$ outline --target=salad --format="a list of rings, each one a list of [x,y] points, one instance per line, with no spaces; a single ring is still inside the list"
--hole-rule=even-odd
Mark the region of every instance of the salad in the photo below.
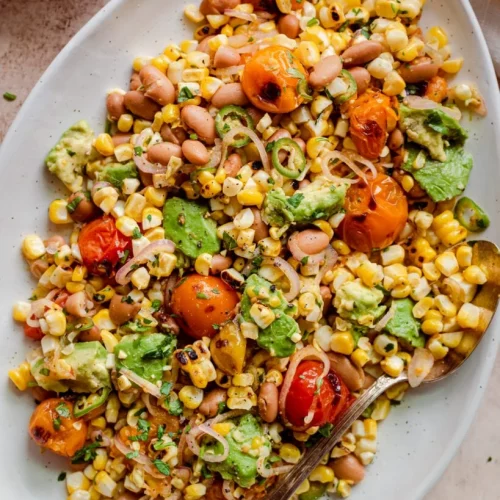
[[[32,342],[25,361],[8,373],[17,390],[31,392],[36,404],[27,429],[32,440],[43,449],[68,458],[68,470],[58,477],[66,483],[68,500],[131,499],[258,499],[318,441],[331,433],[340,415],[382,374],[397,378],[405,369],[410,379],[388,390],[354,424],[294,495],[300,500],[314,500],[328,493],[347,498],[376,456],[378,426],[405,395],[450,356],[470,353],[488,324],[491,312],[471,302],[488,278],[486,270],[474,264],[467,236],[487,228],[490,220],[478,204],[463,195],[474,161],[465,148],[468,132],[460,123],[463,112],[487,114],[477,87],[448,80],[462,69],[463,59],[452,56],[445,29],[436,26],[424,33],[418,25],[424,1],[417,0],[309,0],[203,0],[200,6],[186,5],[185,17],[196,24],[192,39],[169,44],[160,56],[135,58],[129,85],[108,91],[106,129],[97,135],[85,119],[70,126],[46,156],[46,168],[67,187],[68,197],[51,201],[47,216],[62,231],[52,236],[26,235],[21,251],[37,283],[29,300],[16,302],[12,313]]]

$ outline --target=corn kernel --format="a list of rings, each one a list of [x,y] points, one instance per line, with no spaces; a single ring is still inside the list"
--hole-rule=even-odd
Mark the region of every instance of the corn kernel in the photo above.
[[[199,23],[203,21],[205,17],[200,11],[198,7],[196,5],[192,4],[188,4],[184,9],[184,14],[188,20],[189,20],[194,23]]]
[[[27,389],[30,382],[34,381],[33,380],[29,363],[25,361],[19,365],[16,369],[9,370],[8,374],[10,379],[14,383],[18,390],[23,391]]]
[[[335,352],[347,355],[351,355],[353,353],[355,345],[354,344],[354,340],[352,336],[349,332],[337,332],[332,335],[332,338],[330,344],[331,350]]]
[[[125,133],[129,132],[133,125],[134,119],[132,115],[130,114],[122,114],[119,118],[118,120],[117,127],[120,132]]]
[[[184,491],[184,500],[196,500],[200,499],[205,498],[206,492],[206,486],[200,483],[192,484],[186,487]]]
[[[313,470],[310,475],[309,478],[310,481],[317,481],[321,483],[329,483],[335,480],[335,476],[333,471],[331,468],[324,465],[320,465]]]
[[[73,222],[67,209],[67,200],[57,199],[51,202],[49,206],[49,218],[52,223],[57,224],[67,224]]]
[[[440,49],[444,47],[444,46],[448,44],[448,37],[446,33],[443,28],[438,26],[434,26],[428,30],[426,38],[429,43],[437,42]]]
[[[160,226],[161,226],[163,219],[163,214],[159,209],[151,207],[146,207],[142,213],[142,226],[143,230],[145,230]]]
[[[182,403],[189,409],[193,410],[199,407],[203,400],[204,393],[202,389],[192,386],[184,386],[179,392],[179,398]]]
[[[34,260],[44,255],[46,252],[45,246],[42,240],[39,236],[33,234],[25,237],[22,244],[22,252],[25,258],[29,260]]]
[[[464,303],[460,309],[457,316],[457,321],[460,327],[466,329],[475,329],[479,326],[480,316],[480,308],[470,303]]]
[[[45,313],[44,317],[47,324],[48,330],[51,335],[59,337],[65,334],[66,328],[66,317],[64,313],[60,310],[50,310]]]
[[[110,135],[106,133],[103,133],[98,135],[94,142],[94,146],[101,155],[106,156],[112,156],[114,153],[114,146],[113,141]]]
[[[463,272],[463,276],[467,282],[472,284],[481,285],[487,282],[487,277],[485,273],[479,266],[475,265],[468,266]]]
[[[102,309],[96,313],[92,318],[94,324],[101,330],[116,330],[116,325],[111,321],[109,313],[109,309]]]
[[[210,274],[210,270],[212,259],[212,255],[207,253],[202,253],[196,258],[195,265],[195,269],[197,273],[204,276],[208,276]]]
[[[141,222],[142,218],[142,213],[146,206],[146,200],[144,196],[138,193],[132,193],[127,199],[125,205],[125,215],[133,219],[138,222]]]
[[[399,357],[395,355],[384,358],[380,363],[380,364],[383,371],[390,376],[395,377],[399,376],[402,372],[404,368],[404,361]]]
[[[314,42],[310,41],[301,41],[298,46],[294,53],[297,58],[306,68],[310,68],[320,61],[320,52],[318,46]]]
[[[179,121],[180,119],[180,110],[179,105],[175,104],[166,104],[162,109],[162,116],[164,123],[171,124]]]
[[[344,241],[340,240],[335,240],[332,244],[332,246],[339,254],[344,256],[348,255],[351,251],[349,247]]]
[[[76,472],[66,475],[66,485],[68,493],[71,494],[78,490],[88,490],[90,486],[90,482],[86,476],[82,472],[78,471],[80,472]]]
[[[108,473],[104,471],[100,471],[97,475],[95,479],[95,487],[98,492],[102,495],[106,497],[111,498],[116,490],[118,484],[112,479]]]
[[[27,302],[19,301],[14,305],[12,314],[15,321],[18,321],[23,323],[27,320],[31,310],[31,304]]]
[[[292,444],[283,444],[280,449],[279,452],[280,457],[286,462],[292,464],[296,464],[299,462],[301,455],[299,448]]]
[[[461,56],[460,58],[453,59],[449,59],[443,62],[440,69],[449,74],[456,74],[462,69],[464,60]]]

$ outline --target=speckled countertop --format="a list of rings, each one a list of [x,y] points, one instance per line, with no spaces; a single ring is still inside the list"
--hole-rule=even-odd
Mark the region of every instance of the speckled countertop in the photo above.
[[[0,142],[18,110],[44,70],[68,41],[107,1],[102,0],[0,0],[0,95],[7,91],[17,94],[17,99],[12,103],[0,98]],[[427,496],[427,500],[500,500],[500,433],[497,426],[500,420],[500,357],[489,384],[489,388],[467,437],[447,470],[432,492]],[[471,0],[480,21],[486,24],[484,28],[492,51],[497,56],[496,67],[500,74],[500,38],[497,33],[500,25],[500,0]]]

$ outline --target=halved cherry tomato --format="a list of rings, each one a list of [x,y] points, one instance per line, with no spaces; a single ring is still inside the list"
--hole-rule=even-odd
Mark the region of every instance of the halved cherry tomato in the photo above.
[[[368,185],[362,182],[351,186],[347,192],[345,203],[346,214],[339,229],[342,238],[351,248],[363,252],[369,252],[375,249],[382,249],[392,244],[404,227],[408,216],[408,204],[406,196],[397,182],[385,174],[379,173],[374,180],[369,173]]]
[[[250,3],[254,6],[254,10],[257,11],[262,11],[270,13],[277,13],[278,11],[277,6],[275,0],[250,0],[249,3]]]
[[[25,323],[24,328],[24,332],[25,336],[33,340],[40,340],[42,339],[44,335],[40,327],[32,327]]]
[[[371,159],[377,159],[380,155],[386,143],[388,126],[394,125],[397,118],[396,112],[391,108],[391,99],[383,94],[369,90],[364,93],[352,103],[350,113],[350,131],[351,137],[356,146],[359,153],[366,158]]]
[[[87,433],[87,425],[82,419],[76,419],[73,415],[73,403],[60,398],[52,398],[42,401],[36,408],[30,420],[29,427],[29,432],[32,439],[40,446],[48,449],[59,455],[67,457],[71,457],[80,449],[84,446]]]
[[[305,82],[307,74],[302,65],[289,49],[279,46],[270,46],[257,52],[246,62],[241,81],[244,92],[254,106],[267,112],[278,113],[287,113],[293,111],[304,101],[297,88],[299,82]]]
[[[351,402],[351,396],[347,387],[339,376],[331,370],[321,382],[320,376],[323,370],[323,363],[316,361],[304,361],[299,364],[287,396],[285,407],[286,417],[293,426],[300,427],[304,426],[304,420],[310,410],[315,393],[319,391],[314,414],[310,426],[320,426],[328,422],[333,423],[337,418]]]
[[[239,301],[238,294],[218,277],[212,276],[205,277],[197,274],[193,274],[181,280],[172,292],[171,307],[173,312],[177,315],[176,319],[183,330],[193,338],[200,339],[204,336],[212,337],[217,333],[219,325],[235,317],[235,308]]]
[[[108,216],[104,216],[85,225],[82,229],[79,236],[78,243],[83,261],[90,273],[94,274],[110,276],[113,272],[116,265],[120,259],[120,255],[130,246],[130,238],[124,236],[117,229],[115,223],[114,218]]]

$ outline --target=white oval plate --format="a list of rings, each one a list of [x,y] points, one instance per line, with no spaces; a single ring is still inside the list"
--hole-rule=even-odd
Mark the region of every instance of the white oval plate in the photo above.
[[[152,55],[160,52],[168,42],[190,38],[192,30],[182,19],[183,2],[171,0],[113,0],[93,18],[73,39],[52,63],[27,100],[6,137],[0,152],[0,163],[3,175],[0,200],[1,256],[0,291],[0,326],[3,347],[0,353],[0,363],[4,376],[0,391],[0,406],[2,410],[2,466],[0,470],[0,497],[27,500],[66,498],[65,487],[56,481],[58,474],[65,469],[66,462],[49,453],[41,455],[38,448],[29,440],[26,429],[34,405],[29,394],[20,394],[7,379],[7,371],[21,361],[29,345],[23,338],[22,329],[11,320],[11,305],[15,300],[26,299],[34,285],[21,258],[20,245],[23,236],[34,231],[43,236],[55,229],[47,223],[47,206],[58,192],[65,196],[58,183],[45,172],[43,158],[62,132],[77,120],[88,119],[96,131],[102,130],[105,118],[105,97],[107,89],[117,86],[127,88],[132,59],[138,55]],[[403,491],[405,500],[421,499],[443,472],[465,435],[481,399],[495,358],[499,336],[495,331],[500,324],[499,316],[480,347],[460,372],[442,384],[414,391],[401,406],[393,408],[390,416],[380,429],[379,450],[364,482],[353,490],[352,498],[399,500]],[[423,26],[443,25],[450,36],[454,55],[463,55],[466,63],[458,79],[477,83],[486,100],[490,113],[486,119],[465,118],[464,123],[471,133],[466,147],[474,155],[475,165],[467,192],[488,211],[493,224],[484,236],[498,243],[500,204],[497,191],[500,181],[498,167],[500,137],[498,89],[491,61],[477,21],[467,0],[433,0],[426,3]]]

